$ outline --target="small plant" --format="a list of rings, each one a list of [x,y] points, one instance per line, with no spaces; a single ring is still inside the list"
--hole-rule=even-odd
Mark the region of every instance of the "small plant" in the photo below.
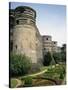
[[[66,72],[64,66],[63,69],[63,74],[67,73]]]
[[[60,79],[63,79],[64,77],[63,73],[60,73]]]
[[[24,78],[24,86],[28,86],[26,87],[32,86],[32,78],[30,77],[26,77],[28,78]]]

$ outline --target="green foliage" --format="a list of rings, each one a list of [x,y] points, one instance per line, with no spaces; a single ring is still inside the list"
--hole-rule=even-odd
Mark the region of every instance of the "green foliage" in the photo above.
[[[16,79],[11,79],[11,88],[14,88],[18,83]]]
[[[46,78],[57,79],[58,80],[59,79],[63,79],[65,77],[66,71],[65,65],[62,64],[62,65],[59,64],[58,66],[52,65],[56,67],[50,67],[50,65],[47,71],[47,72],[44,73],[44,77]]]
[[[56,63],[59,63],[61,60],[61,53],[53,53],[53,57]]]
[[[66,62],[66,52],[61,52],[61,56],[62,62]]]
[[[62,62],[66,62],[66,52],[62,52],[60,53],[53,53],[53,57],[56,63]]]
[[[63,68],[63,74],[67,73],[66,72],[66,68]]]
[[[50,52],[47,52],[44,57],[44,62],[42,63],[46,66],[50,65],[51,61],[52,61],[52,57]]]
[[[28,77],[24,78],[24,86],[32,86],[32,78],[31,77]]]
[[[64,78],[64,75],[61,71],[60,76],[59,78],[62,79]]]
[[[31,63],[29,58],[24,55],[22,56],[23,55],[19,55],[11,54],[10,57],[10,75],[12,76],[16,76],[23,75],[28,73],[31,67]]]
[[[61,47],[61,52],[62,62],[65,62],[66,64],[66,44],[62,44],[64,45]]]

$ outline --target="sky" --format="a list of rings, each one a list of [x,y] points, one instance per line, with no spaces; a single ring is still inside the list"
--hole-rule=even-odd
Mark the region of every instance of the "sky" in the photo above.
[[[36,19],[36,23],[38,28],[41,35],[48,35],[52,36],[52,40],[55,41],[59,42],[58,43],[58,46],[62,46],[62,44],[66,43],[66,6],[64,5],[56,5],[52,4],[54,5],[50,4],[45,4],[31,3],[16,2],[12,2],[11,5],[11,9],[14,9],[18,6],[28,6],[32,8],[36,11],[37,16]]]

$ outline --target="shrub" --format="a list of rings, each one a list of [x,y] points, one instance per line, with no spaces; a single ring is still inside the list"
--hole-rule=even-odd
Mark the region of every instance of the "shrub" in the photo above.
[[[53,53],[53,57],[56,63],[59,63],[61,60],[61,53]]]
[[[60,79],[63,79],[64,77],[63,73],[61,71],[60,75]]]
[[[18,76],[23,75],[28,73],[31,67],[31,61],[30,63],[31,60],[27,57],[24,55],[19,55],[11,54],[10,57],[10,75],[13,76]]]
[[[62,52],[61,55],[62,62],[65,62],[66,64],[66,53],[64,52]]]
[[[50,52],[47,52],[44,57],[44,62],[42,63],[46,66],[50,65],[50,64],[52,61],[52,57]]]
[[[65,68],[63,68],[63,74],[67,73],[66,72]]]
[[[26,77],[28,78],[24,78],[24,86],[28,86],[26,87],[31,86],[32,86],[32,78],[30,77]]]

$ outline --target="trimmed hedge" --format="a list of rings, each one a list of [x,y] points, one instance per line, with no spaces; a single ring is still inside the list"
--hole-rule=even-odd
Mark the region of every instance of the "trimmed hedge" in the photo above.
[[[24,78],[24,86],[25,86],[27,87],[32,86],[32,78],[31,77],[28,77]]]

